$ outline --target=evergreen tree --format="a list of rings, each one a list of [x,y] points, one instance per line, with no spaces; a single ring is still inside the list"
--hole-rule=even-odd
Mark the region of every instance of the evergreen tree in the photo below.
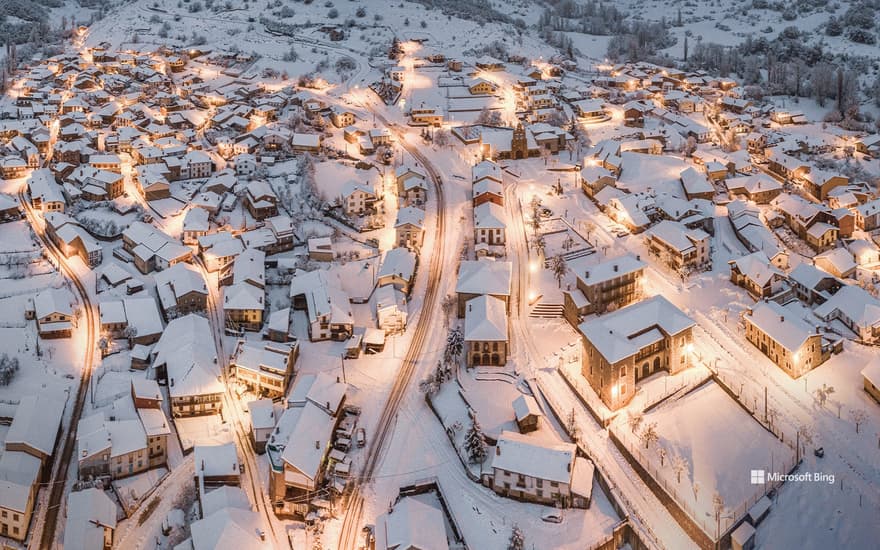
[[[471,426],[466,434],[464,445],[471,463],[478,464],[482,464],[486,458],[487,454],[485,440],[481,427],[474,415]]]
[[[525,546],[525,539],[523,533],[516,523],[512,528],[511,534],[508,545],[508,550],[524,550]]]

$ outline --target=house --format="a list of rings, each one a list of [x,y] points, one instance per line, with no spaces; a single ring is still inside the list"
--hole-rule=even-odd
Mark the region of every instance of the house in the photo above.
[[[849,178],[845,176],[822,170],[812,169],[801,175],[800,180],[805,190],[817,200],[823,201],[828,197],[828,193],[833,189],[837,187],[845,186],[849,184]]]
[[[471,299],[465,304],[464,325],[464,333],[465,351],[468,366],[490,365],[495,366],[502,366],[506,364],[508,352],[508,321],[505,301],[490,295],[484,294]]]
[[[0,457],[0,536],[7,537],[23,543],[27,537],[34,507],[41,480],[40,473],[42,465],[40,459],[25,452],[10,450],[7,444],[7,449]]]
[[[780,269],[786,269],[788,265],[788,254],[775,237],[763,223],[760,216],[760,211],[757,207],[749,205],[740,199],[727,204],[728,218],[739,240],[752,252],[763,251],[773,265]]]
[[[422,246],[424,235],[424,211],[415,207],[403,207],[398,210],[397,216],[394,227],[395,229],[395,242],[397,247],[404,247],[413,250],[418,250]]]
[[[426,176],[422,172],[407,165],[401,165],[396,171],[396,180],[398,197],[402,198],[405,206],[422,206],[427,200],[427,183]]]
[[[524,434],[539,429],[543,414],[536,400],[532,395],[524,394],[513,400],[513,407],[516,424],[520,432]]]
[[[183,228],[182,242],[187,245],[196,245],[200,237],[207,235],[210,230],[210,214],[209,210],[203,208],[195,207],[189,209],[186,213],[183,220]]]
[[[117,507],[115,503],[103,490],[92,487],[80,491],[70,492],[67,497],[67,507],[63,543],[63,548],[76,548],[92,550],[109,550],[113,547],[115,529],[117,525]]]
[[[212,331],[206,318],[192,313],[171,321],[154,347],[152,368],[157,371],[157,378],[167,380],[171,402],[171,410],[174,417],[185,417],[219,413],[222,408],[222,396],[224,389],[217,360]]]
[[[852,254],[854,260],[859,267],[877,267],[880,263],[880,247],[872,242],[864,239],[855,239],[847,242],[846,247]]]
[[[355,182],[348,182],[343,189],[342,196],[342,201],[343,211],[347,217],[351,217],[374,213],[376,210],[376,205],[379,198],[373,188],[369,186]]]
[[[337,341],[347,340],[352,334],[354,323],[349,296],[342,288],[341,280],[338,274],[320,270],[310,272],[300,271],[295,272],[290,284],[289,294],[295,310],[307,309],[309,321],[309,336],[311,341],[320,341],[330,339]]]
[[[264,180],[256,180],[250,182],[246,188],[244,203],[250,214],[257,220],[261,220],[278,215],[278,198],[268,182]]]
[[[807,263],[801,263],[789,273],[788,278],[794,289],[798,299],[808,305],[821,304],[829,299],[844,286],[844,282],[832,275]]]
[[[610,171],[603,167],[592,163],[588,163],[585,167],[581,169],[580,175],[582,191],[589,197],[592,198],[600,191],[604,188],[609,186],[613,187],[616,186],[617,178]]]
[[[702,269],[710,264],[710,236],[701,229],[690,229],[678,222],[667,220],[663,220],[651,228],[646,233],[646,244],[651,254],[656,256],[667,266],[676,271],[690,271],[696,269]]]
[[[318,153],[321,148],[323,140],[323,136],[319,134],[294,133],[291,138],[291,147],[293,151],[298,152]]]
[[[344,128],[353,125],[356,119],[355,114],[351,111],[335,105],[331,110],[330,117],[332,124],[338,128]]]
[[[476,207],[486,203],[493,203],[499,206],[504,206],[502,184],[490,178],[484,178],[473,185],[473,206]]]
[[[401,290],[392,285],[384,285],[375,289],[374,297],[376,312],[377,326],[384,331],[386,335],[403,333],[405,331],[408,313],[407,311],[406,296]]]
[[[280,406],[276,406],[272,399],[267,398],[250,401],[247,404],[250,419],[250,433],[251,441],[257,453],[264,454],[266,444],[270,437],[275,427],[276,422],[280,415],[282,410]]]
[[[291,378],[295,373],[295,365],[299,352],[299,343],[290,344],[271,342],[260,342],[252,343],[240,340],[233,355],[230,365],[230,375],[256,393],[261,396],[273,398],[285,395]]]
[[[122,232],[123,242],[123,250],[133,257],[135,265],[142,273],[146,274],[154,270],[166,269],[177,263],[190,261],[192,257],[192,250],[151,225],[140,221],[134,221]]]
[[[816,255],[814,258],[814,264],[819,268],[839,278],[848,278],[855,274],[857,266],[851,252],[845,248],[835,248]]]
[[[246,282],[238,282],[223,288],[222,306],[227,324],[240,330],[259,331],[262,327],[263,316],[266,306],[264,302],[265,290]]]
[[[168,450],[168,438],[171,433],[170,426],[161,408],[137,408],[137,413],[147,439],[147,456],[150,468],[161,466],[167,463]]]
[[[376,541],[375,550],[449,550],[449,546],[443,511],[433,504],[412,496],[408,496],[400,499],[387,513],[377,517]]]
[[[499,245],[502,246],[506,243],[506,226],[504,208],[493,202],[486,202],[474,207],[473,211],[474,219],[474,240],[475,244]]]
[[[12,421],[6,434],[5,449],[7,453],[13,451],[25,453],[38,459],[42,467],[46,466],[53,452],[60,431],[62,415],[65,407],[65,400],[49,392],[38,395],[25,395],[20,398]]]
[[[773,296],[782,290],[785,279],[785,274],[773,265],[761,250],[728,262],[731,275],[731,282],[747,290],[753,299],[759,300]]]
[[[737,177],[728,179],[725,182],[728,192],[732,194],[743,195],[749,200],[758,204],[767,204],[782,193],[782,185],[776,180],[762,173],[759,173],[754,175]]]
[[[864,390],[880,404],[880,357],[874,357],[862,370],[860,373],[863,378],[863,382]]]
[[[178,263],[165,270],[157,272],[154,276],[159,301],[166,320],[189,313],[207,311],[208,290],[206,283],[201,273],[193,267],[184,263]]]
[[[34,310],[38,333],[41,338],[69,338],[75,325],[75,319],[72,306],[74,298],[70,291],[65,288],[50,288],[37,293],[34,297]]]
[[[854,207],[853,210],[855,214],[855,224],[858,229],[868,232],[880,228],[880,199],[876,199]]]
[[[643,292],[642,279],[646,265],[638,256],[625,255],[619,257],[605,260],[597,264],[592,264],[588,258],[573,259],[568,265],[570,272],[575,275],[576,289],[563,290],[564,306],[564,316],[573,327],[577,327],[585,316],[591,313],[599,313],[620,308],[640,299]]]
[[[302,374],[297,377],[295,384],[286,398],[286,404],[287,408],[303,407],[309,403],[323,409],[328,415],[339,418],[342,414],[349,385],[341,381],[339,377],[323,372],[316,374]]]
[[[460,262],[455,292],[457,296],[457,318],[465,318],[466,304],[472,299],[484,294],[500,299],[505,305],[505,311],[509,311],[509,298],[511,294],[512,268],[512,262],[485,260],[464,260]]]
[[[195,521],[190,525],[191,537],[183,543],[185,550],[216,550],[234,545],[235,550],[260,550],[266,547],[264,524],[260,514],[250,509],[247,497],[240,489],[227,486],[222,486],[203,494],[201,493],[202,518]]]
[[[469,80],[465,83],[465,85],[471,95],[483,95],[494,94],[498,87],[493,83],[483,78],[477,77]]]
[[[686,196],[688,200],[692,200],[696,198],[712,200],[715,193],[715,189],[704,174],[699,173],[694,167],[688,167],[680,173],[679,179],[681,183]]]
[[[582,374],[607,406],[614,411],[626,404],[636,393],[635,387],[637,382],[661,370],[674,374],[690,367],[692,363],[693,331],[695,322],[662,296],[658,295],[578,325],[584,347]]]
[[[429,126],[440,127],[443,122],[443,111],[439,106],[428,104],[421,102],[418,106],[412,106],[410,109],[411,124],[417,126]]]
[[[880,340],[880,301],[859,286],[851,285],[845,285],[826,301],[814,309],[813,313],[819,318],[827,322],[837,320],[850,330],[855,336],[856,340],[870,344]]]
[[[75,219],[62,212],[55,211],[45,213],[44,217],[46,222],[45,233],[67,258],[79,256],[86,265],[93,268],[99,265],[103,259],[103,249],[100,243]]]
[[[495,181],[501,185],[503,177],[501,167],[496,163],[490,160],[483,160],[472,167],[472,184],[475,185],[480,181],[487,178]]]
[[[574,443],[544,443],[530,436],[503,430],[490,457],[489,469],[482,474],[482,483],[500,495],[521,500],[560,507],[573,507],[586,508],[590,499],[594,470],[592,464],[584,458],[578,457]]]
[[[743,318],[746,330],[746,339],[792,378],[798,378],[821,364],[830,357],[830,350],[823,344],[822,337],[817,327],[805,321],[802,317],[783,306],[771,301],[761,301],[744,313]]]
[[[325,476],[325,466],[337,420],[320,407],[309,401],[302,406],[289,408],[283,413],[266,445],[270,468],[269,489],[269,499],[276,504],[275,513],[305,516],[309,508],[308,499],[318,489]]]
[[[405,248],[394,248],[385,252],[380,266],[378,271],[376,283],[378,287],[390,285],[408,295],[410,292],[416,274],[417,258],[413,252]]]
[[[33,208],[42,211],[43,213],[52,212],[64,212],[66,205],[66,199],[61,187],[56,181],[54,176],[49,169],[38,169],[33,171],[28,179],[28,192]]]
[[[146,433],[139,419],[107,419],[103,411],[99,411],[88,416],[82,417],[78,423],[76,433],[78,469],[79,478],[85,480],[93,477],[108,476],[115,480],[146,471],[150,467]]]
[[[335,251],[331,237],[317,237],[309,238],[307,242],[308,255],[309,259],[314,261],[329,262],[335,258]]]
[[[240,486],[241,474],[240,463],[235,443],[231,442],[225,444],[213,445],[196,445],[192,448],[195,467],[194,477],[198,487]]]

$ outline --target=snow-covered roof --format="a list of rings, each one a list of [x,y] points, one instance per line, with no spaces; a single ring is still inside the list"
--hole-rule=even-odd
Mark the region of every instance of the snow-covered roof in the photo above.
[[[227,485],[224,485],[215,489],[206,491],[201,498],[202,516],[207,517],[224,508],[235,508],[243,510],[251,510],[250,503],[247,496],[241,488]]]
[[[695,322],[663,296],[658,295],[580,324],[578,329],[607,361],[614,363],[638,353],[643,346],[653,343],[645,341],[644,336],[654,330],[657,337],[672,336],[694,326]]]
[[[508,336],[507,315],[505,302],[495,296],[483,294],[469,300],[466,304],[464,330],[464,337],[466,341],[507,341]]]
[[[240,476],[239,460],[235,444],[230,442],[218,445],[195,445],[193,451],[196,477],[202,474],[207,478],[231,476]]]
[[[68,493],[67,502],[67,514],[64,531],[64,548],[78,548],[87,549],[104,547],[104,528],[116,529],[117,508],[114,501],[108,497],[104,491],[96,488],[89,488],[81,491]]]
[[[844,274],[856,269],[857,265],[851,252],[845,248],[835,248],[824,252],[815,256],[815,261],[827,261],[839,273]]]
[[[497,204],[492,202],[485,202],[475,207],[473,211],[474,221],[474,227],[477,229],[504,229],[506,226],[504,208]]]
[[[353,324],[353,318],[349,296],[342,288],[341,278],[338,273],[321,270],[309,271],[297,271],[291,281],[290,291],[290,298],[303,295],[306,300],[310,322],[314,322],[321,318],[326,318],[328,322],[336,324]]]
[[[745,317],[746,322],[752,324],[790,352],[797,352],[812,335],[816,334],[816,328],[808,323],[801,317],[795,314],[790,310],[773,301],[760,302],[753,307],[750,314]]]
[[[391,549],[449,550],[444,519],[441,509],[412,497],[404,497],[397,502],[390,513],[384,516],[384,528],[381,535],[385,537],[384,548]]]
[[[0,457],[0,507],[18,511],[24,513],[28,508],[30,493],[33,487],[38,481],[42,463],[40,459],[28,453],[24,452],[7,450]]]
[[[5,443],[7,447],[17,444],[25,445],[48,456],[52,455],[66,400],[45,390],[39,394],[22,396],[6,436]]]
[[[74,298],[70,291],[65,288],[50,288],[40,292],[34,296],[34,307],[37,320],[56,313],[68,316],[72,316],[72,310],[71,303]]]
[[[876,387],[880,388],[880,354],[869,361],[860,373],[867,381]]]
[[[880,327],[880,301],[859,286],[851,285],[845,285],[825,302],[814,310],[815,315],[822,319],[827,320],[841,314],[851,321],[853,325],[859,329],[864,330],[874,327]]]
[[[281,460],[299,472],[306,484],[313,483],[320,469],[333,432],[335,421],[324,409],[309,401],[301,407],[288,408],[282,416],[269,442],[270,446],[281,450]]]
[[[753,281],[758,285],[762,287],[774,276],[783,276],[782,272],[772,265],[766,255],[763,251],[758,251],[729,262],[732,266],[736,266],[742,275]]]
[[[243,251],[235,260],[233,267],[233,283],[246,282],[262,287],[265,285],[265,262],[266,254],[260,249],[250,248]]]
[[[410,224],[422,229],[424,222],[424,218],[425,212],[421,209],[414,207],[404,207],[398,210],[397,216],[394,227],[399,227],[403,225]]]
[[[476,164],[472,169],[472,183],[475,183],[483,179],[488,178],[492,179],[500,183],[502,182],[502,172],[500,166],[494,162],[489,160],[484,160]]]
[[[515,418],[519,421],[526,418],[531,415],[538,416],[543,416],[543,414],[539,407],[535,398],[530,395],[522,394],[514,400],[512,405],[514,410]]]
[[[303,374],[298,376],[286,399],[288,408],[305,406],[308,401],[323,409],[329,414],[334,414],[344,399],[349,386],[332,375],[323,372],[315,374]]]
[[[597,264],[591,264],[588,257],[579,258],[571,261],[568,266],[572,273],[573,273],[587,285],[596,285],[615,278],[624,276],[644,269],[646,264],[631,254],[626,254],[615,258],[607,259]]]
[[[191,524],[191,538],[193,550],[213,550],[224,549],[247,550],[262,550],[266,548],[266,543],[262,541],[263,525],[259,514],[253,511],[232,507],[225,507]]]
[[[154,347],[154,368],[161,365],[166,365],[169,381],[169,392],[172,397],[222,393],[224,388],[220,378],[220,370],[216,362],[216,353],[213,336],[207,318],[198,315],[190,314],[171,321]]]
[[[251,425],[254,430],[261,429],[270,429],[274,427],[277,419],[275,415],[275,405],[271,399],[265,398],[264,399],[254,400],[247,403],[248,410],[250,415]]]
[[[706,240],[710,236],[701,229],[690,229],[678,222],[670,220],[662,220],[648,230],[647,234],[653,238],[661,241],[681,254],[684,254],[695,249],[695,242]]]
[[[378,272],[378,278],[389,276],[397,276],[409,281],[414,274],[416,257],[414,253],[404,247],[399,247],[388,250],[385,254]]]
[[[517,474],[521,474],[539,479],[568,484],[571,482],[573,464],[576,452],[576,446],[571,443],[560,442],[555,444],[542,442],[536,438],[510,431],[503,431],[497,441],[496,452],[492,456],[492,467]]]
[[[488,294],[498,296],[510,296],[512,266],[511,262],[479,260],[475,261],[465,260],[460,263],[458,278],[456,286],[456,293],[473,294]]]

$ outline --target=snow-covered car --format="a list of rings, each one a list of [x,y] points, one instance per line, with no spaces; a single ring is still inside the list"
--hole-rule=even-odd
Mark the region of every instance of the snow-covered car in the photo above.
[[[553,523],[562,523],[563,517],[561,510],[552,510],[542,514],[541,520],[546,522]]]

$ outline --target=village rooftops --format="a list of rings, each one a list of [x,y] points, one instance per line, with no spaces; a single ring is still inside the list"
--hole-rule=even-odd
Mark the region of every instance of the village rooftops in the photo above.
[[[399,500],[394,506],[390,513],[384,516],[384,528],[379,532],[379,537],[384,540],[382,549],[448,550],[448,545],[444,519],[442,511],[438,508],[413,497],[406,497]]]
[[[729,264],[736,267],[743,275],[757,284],[763,287],[773,276],[783,276],[782,272],[772,265],[766,255],[763,251],[757,251],[753,253],[730,261]]]
[[[496,469],[530,476],[538,479],[567,484],[571,482],[573,466],[577,447],[571,443],[565,443],[545,444],[532,437],[509,431],[503,431],[498,439],[495,454],[491,456],[491,466]]]
[[[466,303],[464,337],[466,341],[507,341],[508,337],[507,315],[505,303],[500,299],[493,296],[484,294],[471,299]]]
[[[682,254],[695,249],[694,241],[702,240],[708,237],[706,233],[699,229],[689,229],[677,222],[668,220],[663,220],[648,230],[648,234],[661,241]]]
[[[880,326],[880,301],[860,287],[853,285],[844,285],[841,289],[814,310],[815,315],[822,319],[827,320],[834,317],[836,312],[840,312],[854,323],[856,327],[863,330],[867,330],[871,327]]]
[[[639,352],[644,346],[653,343],[647,338],[661,339],[664,333],[668,336],[676,335],[694,326],[695,322],[664,297],[658,295],[653,297],[583,323],[578,326],[579,330],[609,363],[616,363]]]
[[[408,280],[413,276],[415,269],[416,257],[411,251],[405,248],[399,247],[387,251],[384,256],[377,275],[379,279],[389,276],[398,276],[404,279]]]
[[[595,285],[645,269],[646,264],[634,256],[629,254],[606,260],[597,264],[590,265],[587,258],[574,260],[569,263],[569,267],[574,274],[588,285]]]
[[[511,286],[512,262],[479,260],[475,261],[465,260],[460,263],[456,292],[464,294],[488,294],[498,296],[509,296]]]
[[[810,324],[797,314],[773,301],[765,301],[757,303],[752,309],[751,314],[747,317],[750,322],[790,352],[797,352],[811,336],[816,333],[816,327]]]
[[[326,373],[318,373],[316,374],[303,374],[298,376],[292,389],[286,398],[288,408],[303,407],[309,402],[323,409],[330,415],[334,415],[345,398],[349,386],[335,377]]]
[[[193,550],[216,550],[222,548],[226,548],[238,550],[262,550],[268,546],[262,539],[263,525],[259,514],[248,509],[243,509],[235,507],[224,507],[191,524],[191,546]]]
[[[67,516],[65,524],[63,543],[64,548],[77,548],[88,549],[103,548],[105,540],[105,528],[115,529],[117,524],[117,507],[113,500],[109,498],[105,492],[100,489],[92,487],[81,491],[69,493],[67,499]]]
[[[206,318],[193,314],[171,320],[154,348],[154,366],[166,365],[169,381],[169,392],[172,397],[222,393],[224,388],[220,378],[220,370],[216,362],[216,354],[212,333]]]
[[[280,459],[299,472],[291,474],[290,480],[286,474],[284,480],[304,486],[310,486],[314,483],[315,477],[318,473],[331,437],[335,419],[322,408],[308,401],[304,406],[290,408],[285,411],[268,443],[267,447],[272,454],[272,448],[281,449]],[[274,468],[276,462],[269,456]]]
[[[52,455],[63,412],[65,407],[65,400],[45,391],[37,395],[26,395],[21,397],[12,422],[6,435],[5,444],[8,448],[16,444],[22,444],[46,456]]]
[[[232,476],[237,477],[240,475],[239,466],[239,460],[236,447],[234,443],[227,443],[219,445],[196,445],[193,450],[196,478],[202,473],[206,478]]]

